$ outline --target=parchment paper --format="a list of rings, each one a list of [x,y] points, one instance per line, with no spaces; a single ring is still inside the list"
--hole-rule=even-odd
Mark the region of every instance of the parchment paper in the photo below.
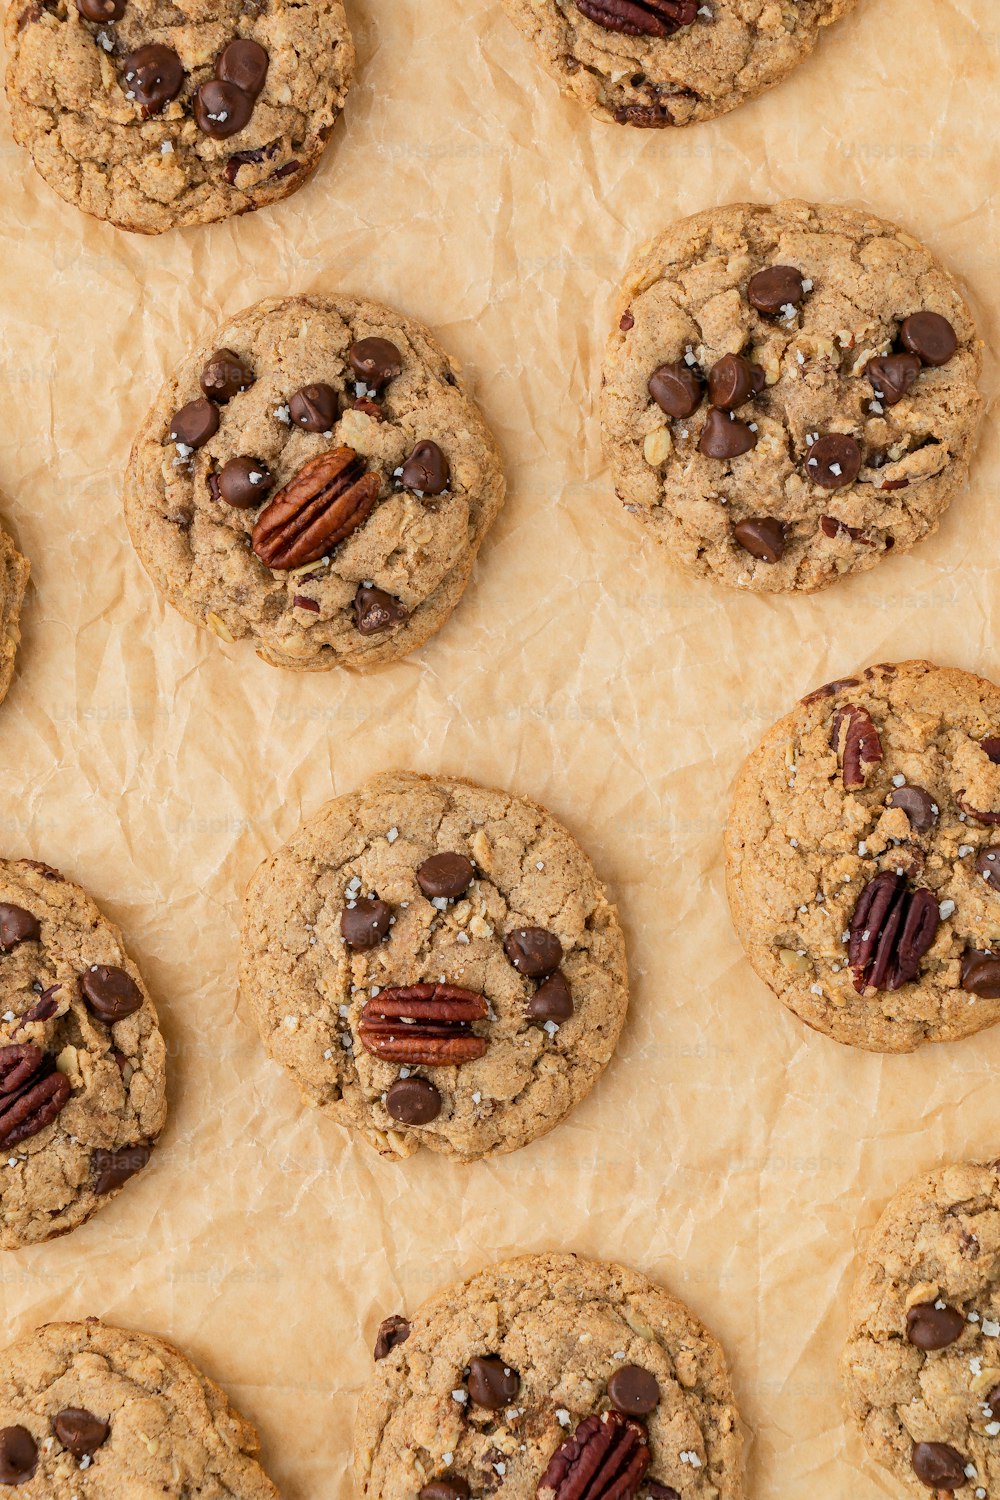
[[[1000,1030],[906,1058],[860,1055],[806,1030],[753,977],[730,930],[719,847],[732,775],[765,729],[807,689],[870,661],[922,655],[1000,678],[995,622],[1000,445],[988,416],[971,486],[920,549],[812,599],[742,597],[673,572],[615,500],[602,462],[594,403],[614,286],[637,246],[673,217],[734,199],[797,196],[874,209],[923,237],[967,283],[987,343],[996,343],[997,135],[1000,28],[991,0],[864,0],[781,88],[723,120],[670,134],[601,127],[556,91],[526,42],[489,0],[348,0],[360,74],[317,178],[289,202],[230,224],[142,239],[85,219],[46,189],[0,119],[3,216],[0,351],[0,507],[34,565],[19,677],[0,715],[0,848],[49,861],[84,883],[122,926],[158,1002],[171,1060],[169,1127],[152,1167],[109,1208],[68,1238],[0,1260],[4,1341],[46,1319],[93,1314],[172,1337],[225,1386],[262,1433],[265,1462],[287,1500],[347,1500],[353,1413],[379,1319],[494,1258],[549,1246],[622,1259],[676,1290],[724,1340],[754,1442],[748,1491],[760,1500],[849,1500],[890,1493],[842,1418],[837,1374],[853,1255],[887,1198],[908,1175],[948,1160],[1000,1151],[996,1093]],[[633,977],[632,1011],[617,1057],[587,1103],[553,1134],[511,1157],[463,1169],[428,1155],[394,1168],[301,1105],[234,999],[239,897],[256,863],[326,800],[393,765],[472,776],[543,800],[585,844],[622,909]],[[127,540],[118,493],[131,438],[165,372],[222,317],[267,294],[339,288],[380,298],[426,321],[464,364],[505,456],[511,495],[457,615],[419,656],[371,677],[284,674],[190,626],[158,600]]]

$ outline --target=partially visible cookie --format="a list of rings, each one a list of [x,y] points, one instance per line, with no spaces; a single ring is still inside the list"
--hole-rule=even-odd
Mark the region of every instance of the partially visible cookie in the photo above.
[[[808,1024],[844,1043],[880,1052],[908,1052],[924,1043],[965,1037],[1000,1020],[1000,687],[969,673],[916,661],[875,667],[815,690],[770,730],[737,777],[726,834],[728,889],[735,928],[757,973],[789,1008]]]
[[[195,1496],[202,1500],[279,1500],[278,1491],[258,1463],[259,1442],[254,1428],[231,1407],[223,1390],[199,1371],[180,1351],[156,1336],[117,1329],[92,1318],[83,1322],[47,1324],[18,1340],[0,1354],[0,1486],[15,1486],[22,1500],[157,1500]]]
[[[449,616],[463,592],[479,548],[503,501],[505,486],[496,446],[453,363],[423,326],[378,304],[357,298],[304,296],[264,301],[224,323],[210,343],[187,358],[160,393],[133,447],[125,488],[126,517],[138,553],[157,585],[179,611],[229,642],[248,637],[271,665],[309,671],[347,665],[362,669],[399,658],[423,643]]]
[[[12,539],[0,525],[0,703],[5,698],[13,677],[17,650],[20,640],[20,615],[30,570],[29,562],[18,551]]]
[[[769,0],[713,0],[709,6],[696,0],[503,0],[513,23],[535,44],[544,65],[565,93],[577,97],[601,120],[645,129],[687,125],[724,114],[775,85],[813,50],[821,30],[853,9],[856,0],[799,0],[782,8]]]
[[[615,487],[627,510],[652,532],[672,562],[694,574],[746,590],[811,592],[874,565],[890,550],[900,554],[937,529],[943,511],[966,482],[982,401],[977,385],[983,346],[960,288],[930,252],[902,230],[874,216],[836,207],[787,202],[774,205],[735,204],[678,221],[637,257],[620,291],[604,366],[602,429]]]
[[[355,1443],[355,1472],[359,1493],[370,1500],[459,1500],[490,1494],[498,1500],[607,1500],[739,1500],[744,1495],[741,1430],[724,1356],[719,1344],[681,1302],[639,1274],[619,1265],[592,1262],[571,1254],[526,1255],[495,1266],[430,1298],[409,1320],[399,1314],[383,1322],[375,1349],[376,1369],[359,1403]]]
[[[5,29],[8,59],[6,84],[15,138],[28,149],[41,176],[66,200],[125,229],[150,234],[231,217],[282,199],[302,185],[317,165],[345,101],[354,66],[354,50],[341,0],[187,0],[167,7],[154,0],[9,0]]]
[[[554,1127],[589,1091],[612,1057],[628,1004],[624,943],[616,913],[585,854],[548,812],[530,801],[464,781],[398,773],[379,774],[357,791],[330,802],[257,870],[244,899],[240,983],[270,1055],[290,1071],[307,1101],[356,1129],[390,1160],[408,1157],[422,1147],[465,1160],[512,1151]]]
[[[1000,1190],[997,1164],[959,1163],[911,1180],[888,1204],[869,1241],[851,1303],[851,1329],[842,1364],[849,1406],[871,1455],[915,1500],[945,1500],[957,1490],[975,1500],[987,1500],[1000,1490]]]
[[[11,1249],[64,1234],[81,1224],[147,1164],[165,1119],[165,1048],[152,1002],[118,931],[83,890],[50,867],[31,861],[0,860],[0,1248]]]

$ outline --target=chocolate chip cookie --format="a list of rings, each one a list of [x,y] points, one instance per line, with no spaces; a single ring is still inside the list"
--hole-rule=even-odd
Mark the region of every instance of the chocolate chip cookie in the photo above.
[[[0,1486],[16,1486],[23,1500],[149,1500],[156,1498],[198,1496],[203,1500],[278,1500],[278,1492],[258,1463],[259,1442],[253,1427],[232,1408],[223,1390],[199,1371],[180,1351],[158,1337],[110,1327],[93,1318],[81,1322],[48,1324],[23,1337],[0,1354]]]
[[[810,592],[875,565],[888,551],[903,552],[934,531],[947,504],[966,481],[982,402],[977,386],[982,345],[957,283],[914,238],[878,218],[844,209],[789,202],[771,206],[736,204],[677,222],[637,258],[621,289],[605,363],[602,416],[605,445],[619,497],[683,569],[745,590]]]
[[[739,1500],[743,1495],[742,1434],[723,1353],[718,1343],[682,1303],[637,1273],[619,1265],[595,1263],[571,1254],[528,1255],[495,1266],[434,1296],[409,1319],[397,1314],[383,1322],[375,1347],[375,1372],[360,1401],[355,1440],[355,1472],[359,1493],[370,1500],[458,1500],[489,1495],[499,1500],[634,1500]]]
[[[967,1037],[1000,1018],[1000,688],[965,672],[915,661],[874,667],[814,691],[768,732],[737,778],[726,835],[729,898],[736,930],[757,973],[792,1011],[811,1026],[843,1042],[873,1051],[902,1053],[926,1043]]]
[[[944,1500],[954,1492],[985,1500],[1000,1492],[1000,1222],[1000,1186],[997,1164],[959,1163],[911,1180],[889,1203],[870,1239],[852,1300],[850,1335],[842,1363],[848,1401],[872,1457],[898,1481],[901,1494]]]
[[[10,1249],[60,1236],[79,1226],[148,1163],[165,1118],[165,1048],[152,1002],[117,930],[82,889],[50,867],[31,861],[0,860],[0,1248]]]
[[[264,661],[295,670],[321,670],[344,664],[363,669],[402,657],[427,640],[451,614],[464,589],[481,543],[503,501],[505,486],[495,443],[452,364],[425,327],[382,306],[358,298],[309,296],[264,301],[225,323],[207,346],[189,357],[162,389],[133,447],[125,488],[126,519],[139,555],[154,581],[178,611],[228,642],[249,637]]]
[[[633,127],[660,128],[685,125],[722,115],[775,85],[813,50],[821,30],[853,9],[856,0],[799,0],[784,7],[771,0],[595,0],[503,0],[513,23],[535,44],[544,65],[565,92],[580,99],[598,119]]]
[[[28,561],[20,554],[11,538],[0,525],[0,703],[4,699],[10,687],[14,672],[17,649],[20,641],[20,616],[30,570]]]
[[[41,176],[66,200],[122,228],[148,234],[231,217],[282,199],[300,187],[315,169],[345,101],[354,66],[354,50],[341,0],[223,0],[167,6],[144,0],[9,0],[5,30],[8,59],[6,84],[15,138],[28,149]]]
[[[436,779],[400,772],[377,775],[358,791],[330,802],[256,871],[244,900],[240,983],[270,1055],[289,1070],[309,1104],[358,1129],[381,1154],[397,1161],[424,1147],[465,1161],[511,1151],[550,1130],[587,1094],[613,1054],[628,1004],[624,944],[616,913],[586,856],[566,831],[538,804],[462,780]]]

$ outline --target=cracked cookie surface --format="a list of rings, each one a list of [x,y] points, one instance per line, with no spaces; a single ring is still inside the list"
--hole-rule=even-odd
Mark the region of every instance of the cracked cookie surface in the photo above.
[[[15,138],[28,149],[39,173],[64,199],[123,228],[149,234],[230,217],[284,198],[304,183],[318,163],[346,97],[354,66],[354,51],[341,0],[310,0],[296,5],[280,0],[186,0],[165,6],[156,0],[10,0],[6,17],[7,89]],[[266,78],[243,70],[233,74],[252,88],[210,100],[206,112],[199,111],[199,90],[215,79],[220,54],[237,38],[266,52]],[[88,13],[110,18],[90,21]]]
[[[565,92],[578,98],[601,120],[647,128],[682,126],[722,115],[775,85],[812,51],[822,29],[852,10],[857,0],[800,0],[785,6],[774,0],[715,0],[699,7],[698,0],[583,0],[504,0],[505,8],[516,26],[533,42],[546,68]],[[661,34],[635,33],[635,26],[649,26],[651,16],[659,15]],[[594,18],[600,12],[611,25]],[[630,29],[617,29],[624,21]]]
[[[187,358],[162,389],[133,446],[125,487],[125,515],[136,549],[154,581],[178,611],[229,641],[249,637],[264,661],[293,669],[321,670],[344,664],[362,669],[400,658],[425,642],[447,619],[464,591],[476,554],[503,501],[505,486],[496,445],[448,357],[422,325],[371,301],[345,296],[266,300],[226,321],[207,345]],[[364,470],[351,495],[374,486],[347,522],[347,533],[328,547],[312,547],[313,564],[302,566],[256,529],[268,508],[307,468],[325,458],[332,475],[337,453],[355,455],[329,483],[327,494]],[[236,374],[208,401],[201,381],[212,354],[221,352],[235,359]],[[193,405],[206,426],[179,429],[199,445],[170,441],[182,410]],[[249,462],[249,492],[232,491],[230,504],[216,486]],[[367,384],[350,362],[352,350],[358,366],[371,366]],[[319,520],[325,526],[339,500]],[[255,475],[261,498],[251,493]]]
[[[123,1500],[159,1500],[197,1495],[202,1500],[278,1500],[278,1491],[258,1464],[259,1439],[250,1424],[232,1409],[224,1392],[173,1346],[154,1336],[108,1326],[94,1318],[81,1322],[48,1324],[19,1339],[0,1354],[0,1484],[12,1485],[24,1500]]]
[[[913,1179],[890,1201],[871,1236],[851,1301],[851,1330],[841,1363],[848,1403],[873,1459],[898,1481],[901,1493],[930,1500],[956,1492],[982,1500],[1000,1493],[1000,1297],[1000,1186],[996,1164],[958,1163]]]
[[[649,1452],[641,1477],[623,1495],[678,1500],[739,1500],[743,1495],[742,1436],[724,1356],[719,1344],[682,1303],[641,1275],[619,1265],[591,1262],[575,1255],[552,1253],[519,1257],[486,1270],[433,1296],[409,1320],[394,1317],[390,1337],[378,1341],[375,1372],[361,1398],[356,1425],[355,1474],[360,1494],[378,1500],[493,1495],[499,1500],[530,1500],[553,1492],[540,1485],[554,1454],[588,1419],[626,1408]]]
[[[590,1089],[612,1056],[627,1009],[626,955],[617,916],[589,861],[574,840],[544,809],[526,800],[460,780],[428,778],[402,772],[378,775],[359,790],[330,802],[257,870],[244,899],[240,980],[268,1052],[292,1074],[306,1101],[354,1128],[390,1160],[408,1157],[421,1147],[465,1160],[514,1150],[555,1126]],[[443,853],[458,858],[466,873],[456,882],[429,880],[425,862]],[[390,991],[408,990],[394,1010],[389,1006]],[[398,1028],[384,1021],[383,1009],[400,1018]]]
[[[916,661],[876,666],[813,692],[770,730],[737,777],[726,833],[727,881],[735,928],[754,968],[786,1006],[812,1027],[848,1044],[880,1052],[908,1052],[924,1043],[966,1037],[1000,1020],[1000,879],[992,873],[1000,858],[1000,688],[972,674]]]
[[[0,703],[5,698],[13,679],[17,650],[20,640],[20,614],[27,586],[30,569],[28,561],[19,552],[10,536],[0,527]]]
[[[165,1120],[165,1048],[152,1002],[118,932],[81,888],[48,867],[31,861],[0,861],[0,1248],[11,1249],[67,1233],[83,1222],[146,1165]]]
[[[953,279],[913,237],[880,219],[844,209],[790,201],[772,206],[738,204],[701,213],[677,223],[638,256],[621,289],[605,360],[601,416],[605,447],[618,496],[680,567],[746,590],[811,592],[876,564],[888,551],[903,552],[936,529],[944,509],[966,481],[982,402],[977,386],[982,347],[965,300]],[[946,320],[954,334],[954,351],[923,343],[915,314]],[[704,388],[709,375],[732,375],[743,369],[744,390]],[[654,398],[650,377],[666,372],[675,387]],[[896,389],[885,392],[885,366],[868,368],[887,355]],[[678,377],[688,383],[689,400],[677,388]],[[907,352],[915,341],[925,357]]]

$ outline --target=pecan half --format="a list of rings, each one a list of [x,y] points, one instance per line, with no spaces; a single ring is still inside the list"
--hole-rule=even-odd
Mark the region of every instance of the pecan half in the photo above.
[[[252,549],[264,564],[274,570],[289,570],[320,559],[361,525],[373,509],[381,487],[378,475],[366,471],[364,459],[349,447],[340,447],[311,460],[277,493],[258,518],[251,537]]]
[[[537,1487],[537,1500],[601,1500],[631,1500],[637,1493],[650,1461],[650,1452],[645,1428],[637,1421],[627,1418],[614,1409],[600,1415],[590,1415],[579,1424],[574,1435],[561,1445],[550,1461]]]
[[[0,1148],[8,1148],[38,1133],[54,1120],[68,1101],[71,1090],[68,1079],[55,1069],[53,1060],[32,1044],[0,1047]]]
[[[866,767],[880,763],[883,757],[881,742],[873,721],[867,710],[848,703],[838,710],[834,718],[831,742],[842,764],[844,788],[849,791],[860,790],[865,786],[867,777]]]
[[[917,977],[921,960],[933,944],[940,917],[938,902],[933,892],[923,886],[911,891],[905,878],[888,869],[873,878],[862,892],[850,924],[848,956],[856,990],[861,994],[867,989],[894,991]]]
[[[642,35],[662,37],[671,35],[682,27],[692,25],[697,14],[699,0],[576,0],[577,7],[583,15],[605,29],[630,35]]]
[[[430,1066],[456,1066],[483,1056],[487,1049],[486,1039],[472,1032],[472,1023],[486,1019],[489,1010],[482,994],[456,986],[438,983],[423,983],[410,986],[384,988],[363,1007],[359,1029],[362,1043],[370,1053],[390,1062]]]

